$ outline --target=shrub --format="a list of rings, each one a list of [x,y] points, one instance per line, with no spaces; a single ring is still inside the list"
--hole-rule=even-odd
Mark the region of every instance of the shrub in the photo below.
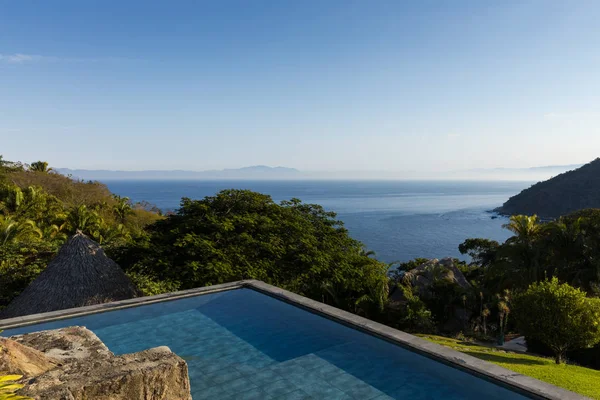
[[[561,363],[564,359],[568,350],[590,347],[600,342],[600,300],[587,298],[584,292],[567,284],[560,284],[557,278],[552,279],[530,285],[527,291],[515,298],[513,304],[513,311],[519,330],[527,337],[540,341],[546,345],[553,351],[556,363]]]

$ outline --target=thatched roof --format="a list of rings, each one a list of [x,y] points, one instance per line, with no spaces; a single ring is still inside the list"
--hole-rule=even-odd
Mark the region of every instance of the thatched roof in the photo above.
[[[15,299],[5,309],[0,312],[0,318],[8,318],[90,305],[138,297],[138,291],[122,270],[114,261],[107,257],[101,247],[95,242],[82,233],[78,231],[62,247],[55,258],[51,261],[43,272]]]

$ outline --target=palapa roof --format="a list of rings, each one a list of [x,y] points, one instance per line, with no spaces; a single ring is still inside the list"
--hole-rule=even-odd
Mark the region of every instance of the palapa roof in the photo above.
[[[132,298],[139,295],[138,291],[120,267],[112,260],[106,256],[102,248],[97,243],[79,231],[69,238],[43,272],[16,298],[0,313],[0,318],[8,318],[91,305]]]

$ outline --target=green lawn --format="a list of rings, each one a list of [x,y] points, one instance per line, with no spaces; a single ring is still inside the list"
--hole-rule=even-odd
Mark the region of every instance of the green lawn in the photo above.
[[[514,371],[584,395],[594,399],[600,399],[600,371],[573,365],[556,365],[552,359],[525,354],[509,352],[465,341],[432,335],[418,334],[419,337],[454,349],[470,355],[499,365],[503,367]]]

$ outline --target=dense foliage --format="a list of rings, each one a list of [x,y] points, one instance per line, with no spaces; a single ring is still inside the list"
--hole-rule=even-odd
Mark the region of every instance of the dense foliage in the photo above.
[[[132,204],[128,199],[112,195],[106,186],[97,182],[78,181],[52,172],[47,163],[40,161],[29,165],[7,161],[0,157],[0,307],[5,306],[29,284],[45,267],[68,236],[79,229],[110,249],[140,240],[146,236],[145,227],[163,217],[156,210],[152,210],[145,204]]]
[[[557,278],[549,280],[532,284],[525,292],[519,295],[514,299],[513,306],[517,320],[517,325],[520,332],[530,338],[536,339],[544,343],[552,349],[557,363],[562,363],[568,350],[590,347],[600,342],[600,299],[587,298],[584,292],[567,284],[560,284]]]
[[[540,182],[512,197],[501,207],[497,209],[498,212],[509,215],[538,215],[548,218],[556,218],[580,210],[590,208],[600,208],[600,158],[573,171],[566,172],[546,181]]]
[[[126,248],[115,254],[116,261],[130,274],[148,277],[150,281],[168,283],[173,288],[184,289],[244,279],[258,279],[335,305],[339,307],[371,315],[382,309],[387,296],[387,265],[368,256],[359,242],[352,239],[334,214],[317,205],[305,204],[296,199],[275,203],[270,196],[244,190],[226,190],[202,200],[182,199],[180,210],[151,226],[148,240]]]

